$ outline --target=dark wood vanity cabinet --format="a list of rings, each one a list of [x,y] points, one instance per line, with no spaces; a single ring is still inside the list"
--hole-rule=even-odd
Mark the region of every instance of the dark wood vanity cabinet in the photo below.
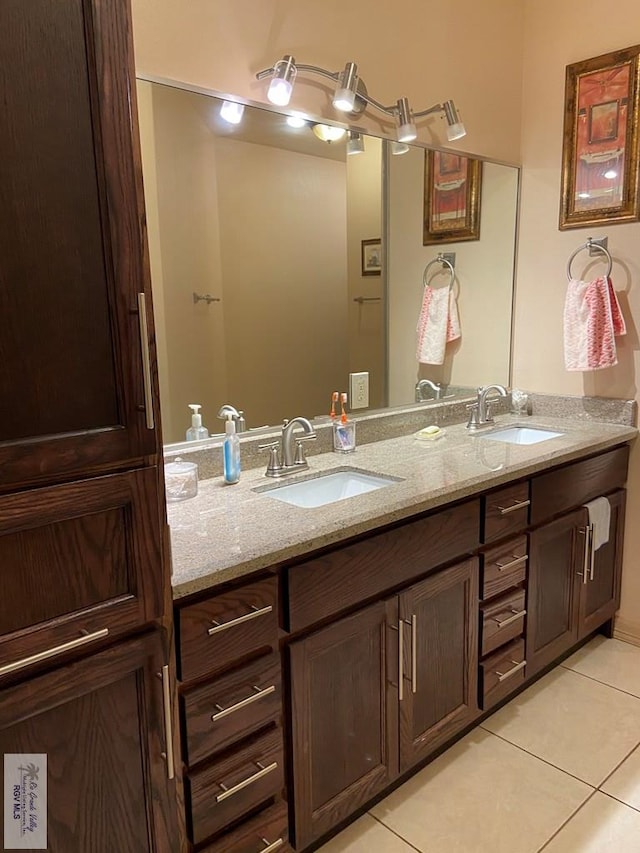
[[[292,718],[292,757],[296,847],[302,849],[384,789],[399,775],[426,757],[477,717],[477,604],[478,570],[475,558],[436,573],[391,598],[376,603],[290,644],[289,648]]]
[[[135,109],[135,80],[128,0],[8,0],[0,5],[0,96],[3,130],[0,139],[0,288],[2,295],[2,334],[0,338],[0,401],[3,415],[0,424],[0,491],[84,475],[88,472],[136,464],[160,449],[151,400],[155,370],[152,317],[146,255],[140,159]]]
[[[529,674],[533,674],[560,656],[583,638],[612,618],[619,607],[625,506],[626,493],[621,489],[608,496],[611,507],[611,519],[609,541],[594,552],[588,534],[588,515],[584,508],[577,509],[533,531],[530,536],[531,548],[528,594],[527,665]]]

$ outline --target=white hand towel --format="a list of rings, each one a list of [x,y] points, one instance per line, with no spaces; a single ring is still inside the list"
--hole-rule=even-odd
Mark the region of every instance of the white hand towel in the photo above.
[[[592,546],[594,551],[598,550],[602,545],[606,544],[609,540],[611,508],[609,500],[603,496],[583,505],[588,509],[589,523],[593,529],[593,533]]]
[[[447,287],[435,288],[424,286],[422,305],[417,327],[417,359],[419,363],[440,365],[444,362],[446,343],[460,337],[460,326],[457,305],[451,289]]]

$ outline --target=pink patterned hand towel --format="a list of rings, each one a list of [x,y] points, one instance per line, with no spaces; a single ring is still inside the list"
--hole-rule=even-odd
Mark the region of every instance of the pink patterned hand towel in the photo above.
[[[626,326],[610,277],[600,277],[590,282],[586,282],[572,279],[568,285],[564,309],[564,354],[565,366],[568,371],[587,371],[607,368],[617,364],[617,355],[615,337],[626,334]]]
[[[417,327],[417,359],[419,363],[439,365],[444,362],[446,343],[461,337],[460,325],[457,306],[452,290],[447,287],[434,288],[426,286],[423,293],[423,299]]]

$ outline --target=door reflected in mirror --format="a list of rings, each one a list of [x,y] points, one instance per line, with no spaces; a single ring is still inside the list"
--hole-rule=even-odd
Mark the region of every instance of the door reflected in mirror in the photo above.
[[[220,98],[140,79],[138,96],[164,441],[182,442],[191,423],[190,402],[202,405],[203,422],[211,434],[223,432],[224,424],[216,415],[225,402],[243,411],[248,429],[281,424],[284,417],[328,415],[333,391],[348,391],[349,373],[369,372],[369,410],[414,403],[418,380],[426,378],[439,386],[441,396],[469,392],[472,385],[496,381],[508,385],[518,169],[484,162],[480,241],[470,245],[422,246],[424,148],[412,146],[403,156],[392,156],[384,140],[364,136],[364,152],[347,155],[348,137],[329,143],[319,140],[308,121],[295,128],[278,112],[246,106],[240,124],[230,124],[220,119]],[[416,325],[420,309],[423,267],[440,251],[456,251],[456,288],[461,324],[461,342],[448,347],[444,365],[435,371],[416,362]],[[362,250],[378,244],[381,250],[376,265]],[[429,385],[422,385],[422,397],[431,397]]]

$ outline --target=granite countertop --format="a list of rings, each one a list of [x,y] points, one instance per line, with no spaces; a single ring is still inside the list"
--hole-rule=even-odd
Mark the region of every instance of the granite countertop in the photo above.
[[[239,484],[228,486],[219,478],[201,480],[196,498],[168,505],[173,564],[172,583],[175,600],[291,558],[302,557],[315,549],[475,494],[507,482],[630,441],[639,433],[635,427],[576,419],[502,415],[496,418],[496,427],[516,425],[545,427],[563,432],[562,436],[531,445],[515,445],[487,439],[482,432],[470,434],[463,424],[448,425],[442,438],[429,442],[415,440],[413,434],[363,445],[352,454],[326,453],[309,458],[310,470],[278,481],[264,477],[264,467],[244,471]],[[343,468],[356,469],[401,479],[376,491],[313,509],[295,507],[253,490],[270,485],[285,485],[325,472]]]

